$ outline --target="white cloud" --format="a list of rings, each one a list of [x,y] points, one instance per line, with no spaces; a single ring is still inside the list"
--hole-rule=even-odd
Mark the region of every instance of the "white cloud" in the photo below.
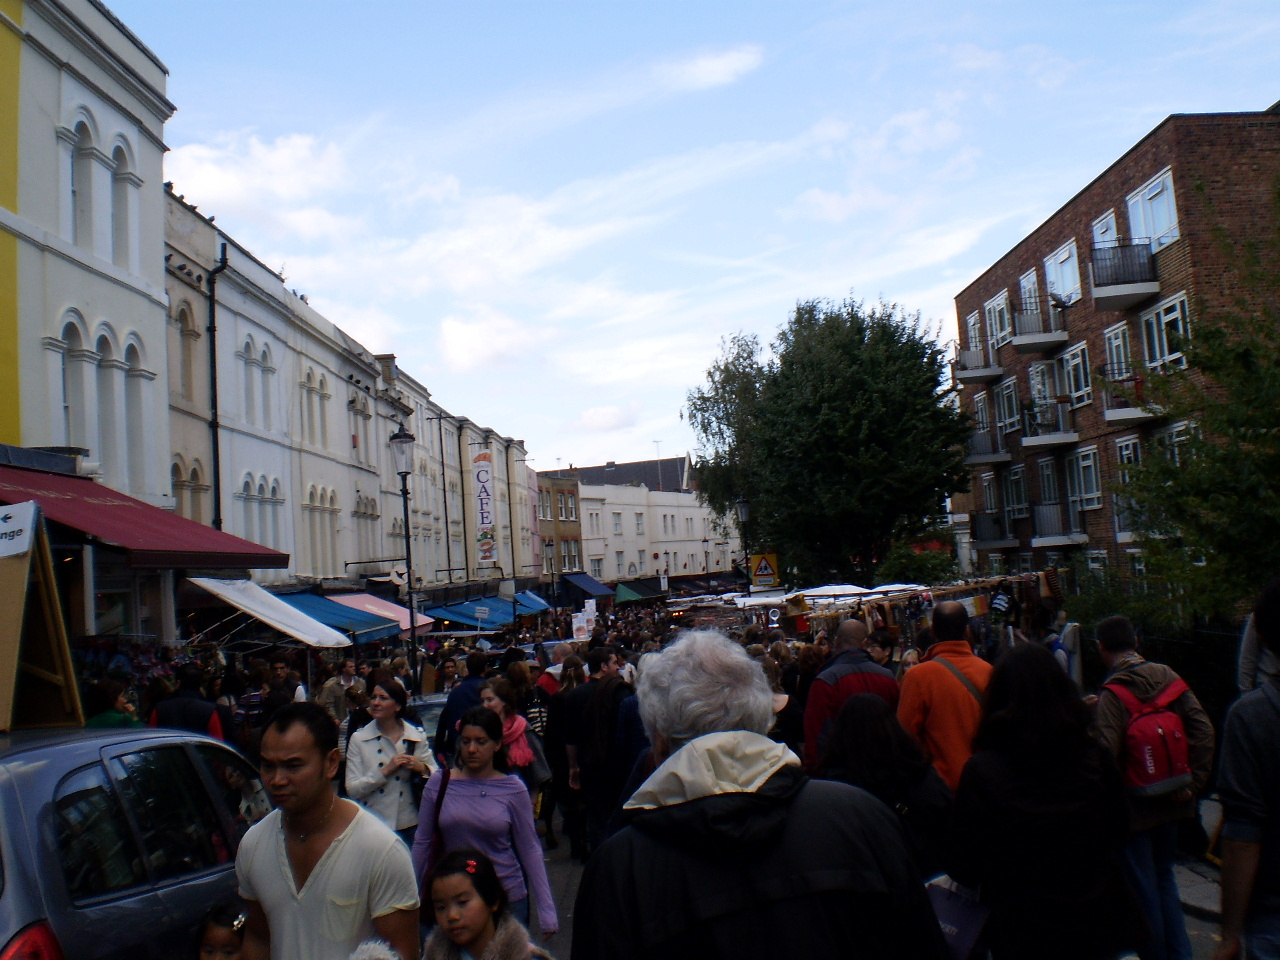
[[[268,143],[246,130],[221,134],[211,142],[190,144],[173,149],[165,159],[166,174],[180,192],[186,182],[198,184],[202,202],[236,206],[257,201],[265,197],[282,204],[294,204],[307,201],[322,192],[340,186],[349,175],[342,149],[335,143],[321,143],[314,135],[299,133],[285,134]]]
[[[572,428],[592,433],[607,433],[614,432],[635,426],[638,420],[639,403],[632,403],[627,409],[616,405],[593,407],[582,411]]]
[[[759,67],[763,61],[763,49],[756,44],[745,44],[728,50],[718,51],[705,51],[687,59],[658,64],[653,69],[653,75],[664,88],[674,91],[698,91],[731,84]]]
[[[533,331],[525,324],[486,305],[476,304],[470,316],[447,315],[440,323],[440,350],[443,357],[456,370],[467,372],[498,366],[505,366],[523,359],[530,359],[536,339]]]
[[[890,208],[897,202],[897,198],[872,186],[855,188],[846,193],[837,193],[814,188],[807,190],[797,198],[795,206],[802,213],[816,219],[834,223],[840,223],[857,214]]]

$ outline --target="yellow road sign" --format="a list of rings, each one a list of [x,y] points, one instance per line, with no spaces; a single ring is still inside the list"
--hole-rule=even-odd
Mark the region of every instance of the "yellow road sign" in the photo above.
[[[778,585],[778,563],[776,554],[762,554],[760,555],[752,555],[750,568],[753,587],[773,587]]]

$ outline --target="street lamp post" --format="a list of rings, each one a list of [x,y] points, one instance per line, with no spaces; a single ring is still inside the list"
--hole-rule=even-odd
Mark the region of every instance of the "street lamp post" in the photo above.
[[[746,571],[747,571],[747,595],[751,596],[752,588],[751,556],[746,533],[746,525],[750,517],[750,508],[749,501],[745,498],[738,498],[735,504],[741,539],[744,550]]]
[[[417,438],[400,423],[398,430],[389,437],[396,471],[400,478],[405,544],[406,586],[409,614],[411,669],[416,682],[418,674],[418,640],[416,632],[416,606],[414,596],[414,585],[411,544],[408,478],[413,471],[413,448]]]

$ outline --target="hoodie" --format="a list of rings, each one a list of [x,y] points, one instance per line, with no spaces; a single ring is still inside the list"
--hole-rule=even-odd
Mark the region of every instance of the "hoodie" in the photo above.
[[[943,958],[946,948],[926,893],[916,877],[896,817],[870,794],[846,784],[808,780],[795,753],[757,733],[735,731],[707,734],[686,744],[656,769],[621,810],[622,829],[601,846],[586,868],[575,907],[573,960],[680,958],[751,960],[769,958]]]
[[[1129,712],[1116,694],[1106,688],[1105,684],[1116,683],[1129,687],[1141,702],[1148,702],[1179,676],[1169,666],[1144,660],[1136,654],[1117,663],[1117,668],[1107,678],[1098,698],[1096,719],[1099,736],[1111,752],[1121,770],[1125,767],[1124,753]],[[1207,786],[1212,770],[1215,741],[1214,728],[1207,714],[1192,691],[1188,690],[1171,705],[1182,720],[1187,741],[1192,780],[1191,792],[1198,795]],[[1140,832],[1169,822],[1195,817],[1196,803],[1194,797],[1179,800],[1176,794],[1162,797],[1129,797],[1130,828],[1132,832]]]

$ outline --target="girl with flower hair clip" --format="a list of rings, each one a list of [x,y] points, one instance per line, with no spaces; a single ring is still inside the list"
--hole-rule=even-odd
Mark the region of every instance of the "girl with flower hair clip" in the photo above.
[[[444,854],[427,879],[428,905],[434,912],[436,926],[425,944],[423,960],[530,960],[535,957],[550,960],[550,955],[532,944],[527,932],[508,910],[508,896],[489,858],[475,848],[460,848]]]

